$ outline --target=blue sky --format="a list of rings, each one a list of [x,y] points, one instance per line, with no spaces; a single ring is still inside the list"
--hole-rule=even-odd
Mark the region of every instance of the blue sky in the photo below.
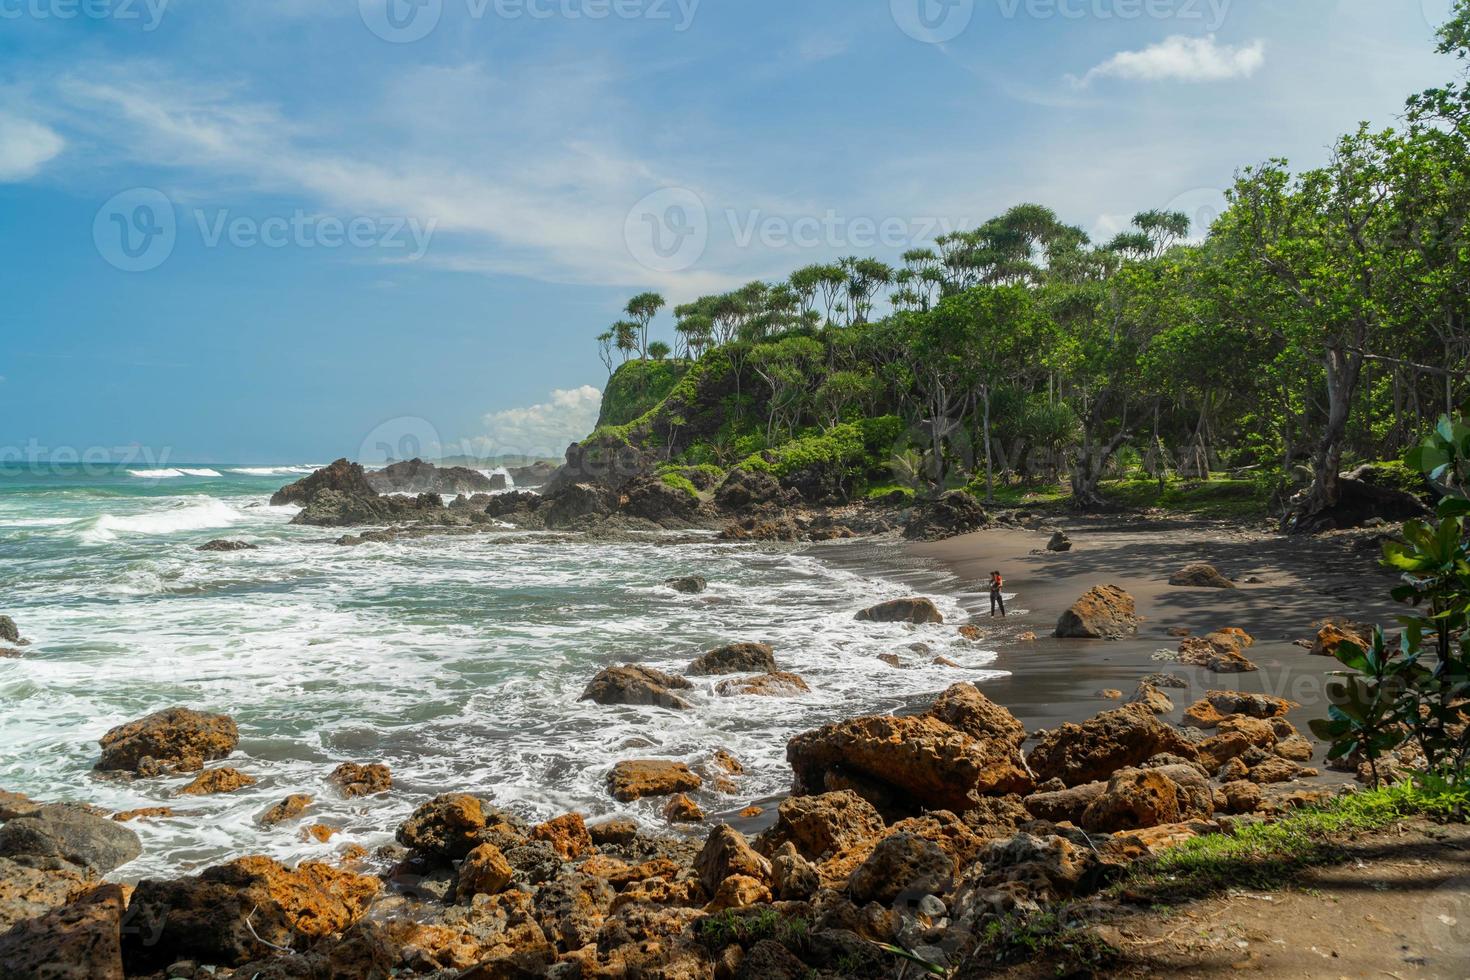
[[[1237,167],[1279,154],[1301,167],[1321,162],[1332,139],[1362,120],[1391,125],[1409,93],[1450,78],[1453,67],[1431,51],[1447,0],[479,0],[0,0],[0,453],[140,445],[176,461],[313,461],[401,450],[557,452],[589,425],[605,375],[593,341],[631,293],[657,288],[676,301],[845,254],[896,255],[947,228],[971,226],[1019,201],[1039,201],[1101,237],[1144,208],[1173,206],[1207,218]]]

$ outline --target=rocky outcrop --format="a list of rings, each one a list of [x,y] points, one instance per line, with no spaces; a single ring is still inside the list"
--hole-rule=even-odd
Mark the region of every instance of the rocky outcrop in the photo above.
[[[722,510],[730,512],[741,512],[785,507],[795,503],[798,495],[787,489],[770,473],[753,471],[737,467],[730,472],[715,490],[714,499],[717,506]]]
[[[1205,563],[1195,563],[1186,566],[1172,574],[1168,580],[1170,585],[1177,587],[1231,589],[1236,588],[1235,584],[1221,573],[1212,565]]]
[[[1243,673],[1257,671],[1258,667],[1244,655],[1244,650],[1253,645],[1254,639],[1241,630],[1232,628],[1214,632],[1204,637],[1188,637],[1182,640],[1179,649],[1179,662],[1188,665],[1203,667],[1215,673]]]
[[[255,778],[230,767],[219,767],[201,772],[188,784],[177,791],[181,795],[193,795],[198,796],[230,793],[254,784]]]
[[[708,580],[702,576],[692,575],[667,579],[664,583],[666,587],[683,594],[699,594],[705,592],[708,587]]]
[[[937,541],[978,530],[988,525],[991,520],[978,500],[966,491],[954,490],[945,493],[936,499],[922,503],[915,507],[913,514],[904,530],[904,538],[915,541]]]
[[[91,980],[124,980],[121,938],[126,902],[122,885],[108,884],[91,890],[70,903],[34,918],[19,922],[0,936],[0,975],[10,980],[59,980],[64,977]]]
[[[435,493],[445,496],[464,494],[488,493],[505,487],[503,474],[498,482],[491,477],[467,467],[442,467],[417,458],[411,460],[394,463],[380,470],[365,475],[372,490],[382,494],[394,493],[407,494]]]
[[[23,645],[27,643],[21,636],[15,621],[9,615],[0,615],[0,642],[6,642],[18,645]]]
[[[487,823],[484,807],[478,798],[465,794],[444,794],[420,805],[397,830],[396,837],[400,844],[430,859],[448,863],[462,859],[481,842],[481,834]]]
[[[861,845],[882,835],[885,830],[885,822],[873,805],[855,792],[847,790],[808,796],[794,796],[780,801],[776,824],[758,840],[758,849],[766,855],[777,855],[788,843],[801,855],[814,861],[823,861],[841,852]]]
[[[608,787],[613,797],[622,802],[630,802],[649,797],[669,796],[699,789],[704,781],[684,763],[659,760],[631,760],[617,763],[608,775]]]
[[[201,552],[225,553],[254,550],[259,550],[257,546],[246,542],[220,539],[211,541],[195,549]]]
[[[632,517],[641,518],[668,527],[692,521],[699,509],[700,499],[685,490],[669,485],[658,477],[647,477],[633,481],[624,488],[618,502],[620,512]]]
[[[381,764],[359,764],[350,762],[339,764],[328,777],[328,781],[336,787],[339,794],[345,798],[353,798],[387,792],[392,786],[391,773],[388,766]]]
[[[607,668],[597,674],[584,690],[580,700],[606,705],[632,705],[655,706],[678,710],[686,710],[692,707],[688,701],[672,692],[691,689],[693,685],[686,680],[649,667],[629,664],[624,666]]]
[[[1139,622],[1133,597],[1116,586],[1103,585],[1089,590],[1060,617],[1054,635],[1061,638],[1117,639],[1136,633]]]
[[[1118,770],[1137,766],[1156,755],[1167,753],[1191,760],[1196,752],[1177,730],[1157,719],[1144,705],[1130,705],[1104,712],[1081,724],[1069,723],[1041,734],[1038,743],[1026,759],[1038,781],[1057,779],[1069,787],[1110,778]]]
[[[944,623],[944,617],[933,601],[927,598],[907,598],[887,601],[861,611],[855,616],[858,621],[885,623],[938,624]]]
[[[773,673],[778,670],[772,646],[764,643],[735,643],[711,650],[692,662],[686,670],[689,675],[700,676],[735,674]]]
[[[922,896],[943,894],[949,891],[954,873],[954,862],[936,843],[911,833],[899,832],[884,838],[851,876],[848,883],[848,894],[851,900],[860,904],[875,902],[885,906],[891,905],[903,897],[909,897],[915,905]]]
[[[617,510],[619,499],[616,494],[604,487],[594,484],[581,483],[568,486],[553,495],[548,496],[536,512],[543,517],[545,527],[550,530],[562,530],[571,529],[588,521],[607,517]]]
[[[331,465],[279,490],[270,500],[273,506],[296,505],[303,509],[291,519],[293,524],[326,527],[345,527],[368,524],[385,524],[400,520],[442,519],[446,512],[442,496],[428,491],[413,498],[398,496],[380,496],[359,464],[340,459]]]
[[[102,751],[98,770],[124,771],[147,777],[168,771],[183,773],[199,771],[208,762],[226,758],[238,746],[239,734],[235,722],[227,715],[206,713],[176,706],[111,729],[99,741]]]
[[[716,693],[722,696],[794,697],[811,692],[810,688],[800,676],[789,672],[778,671],[749,677],[727,680],[716,685]]]
[[[39,868],[79,869],[99,875],[108,873],[140,856],[142,849],[138,835],[118,823],[82,807],[68,804],[48,804],[28,815],[14,818],[0,825],[0,856],[21,864]]]
[[[277,491],[270,500],[271,506],[284,506],[293,505],[305,507],[323,492],[335,492],[346,496],[377,497],[378,493],[369,482],[365,472],[359,464],[353,463],[343,458]]]
[[[128,930],[123,933],[123,956],[130,972],[148,973],[184,959],[227,967],[239,966],[283,948],[305,949],[310,943],[346,929],[361,917],[380,888],[379,880],[317,863],[305,863],[294,871],[267,857],[246,857],[206,870],[197,876],[170,881],[146,880],[139,883],[129,903],[129,919],[149,927]]]
[[[549,481],[557,469],[557,464],[544,461],[539,461],[526,466],[509,468],[508,471],[515,486],[519,488],[529,488],[542,486]]]

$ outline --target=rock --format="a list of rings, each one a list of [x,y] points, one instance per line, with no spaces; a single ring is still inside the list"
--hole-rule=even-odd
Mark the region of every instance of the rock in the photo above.
[[[654,760],[631,760],[617,763],[608,775],[609,789],[614,798],[622,802],[630,802],[647,797],[666,796],[700,789],[704,781],[684,763]]]
[[[1273,756],[1250,767],[1247,779],[1256,784],[1275,784],[1318,775],[1317,770],[1301,766],[1287,759]]]
[[[238,729],[233,719],[225,715],[204,713],[177,706],[109,730],[99,741],[103,754],[97,766],[98,770],[121,770],[144,776],[157,775],[166,770],[183,773],[200,771],[206,762],[225,758],[233,752],[239,741]]]
[[[566,529],[588,518],[596,518],[608,516],[616,510],[619,502],[618,496],[611,491],[596,484],[581,483],[569,486],[547,499],[537,511],[544,516],[546,528],[553,530]]]
[[[1153,673],[1143,677],[1142,682],[1161,689],[1187,689],[1191,686],[1187,680],[1176,675],[1161,673]]]
[[[751,848],[742,834],[724,824],[711,829],[701,850],[694,860],[693,867],[706,891],[713,895],[725,879],[737,875],[744,876],[763,884],[772,882],[772,864]]]
[[[1285,759],[1295,762],[1308,762],[1313,758],[1314,748],[1311,742],[1303,736],[1296,734],[1288,737],[1277,742],[1274,747],[1275,754]]]
[[[896,669],[904,669],[904,664],[901,658],[895,654],[882,654],[877,658],[881,661]]]
[[[54,867],[57,861],[100,874],[107,874],[138,857],[143,852],[138,836],[118,823],[79,806],[68,804],[43,805],[33,814],[12,819],[0,826],[0,856],[33,867]]]
[[[270,502],[272,506],[307,506],[324,493],[334,493],[347,497],[377,498],[378,493],[370,484],[362,467],[345,459],[340,459],[326,467],[316,471],[304,478],[285,487],[273,494]]]
[[[904,538],[915,541],[937,541],[978,530],[989,524],[990,519],[980,503],[970,494],[961,490],[953,490],[945,493],[935,500],[918,504],[904,531]]]
[[[485,513],[491,518],[500,518],[518,514],[523,518],[536,512],[545,500],[539,493],[518,490],[492,496],[485,508]]]
[[[339,832],[338,828],[325,824],[318,823],[306,827],[302,832],[301,837],[305,840],[313,840],[319,843],[327,843]]]
[[[940,695],[926,713],[955,729],[977,739],[998,738],[1019,747],[1026,737],[1024,726],[1010,711],[987,698],[976,685],[969,683],[954,684]]]
[[[80,895],[91,886],[83,876],[81,869],[67,870],[53,870],[31,867],[0,856],[0,934],[19,922],[38,917]]]
[[[1055,823],[1068,822],[1079,825],[1083,814],[1094,800],[1101,796],[1108,784],[1102,780],[1069,788],[1033,793],[1025,798],[1024,804],[1028,812],[1037,819]]]
[[[1169,579],[1169,585],[1179,587],[1233,589],[1237,587],[1213,566],[1206,563],[1195,563],[1184,567],[1171,575]]]
[[[1187,759],[1196,757],[1195,751],[1174,728],[1161,722],[1144,706],[1134,704],[1102,713],[1080,725],[1070,722],[1043,734],[1027,760],[1038,782],[1058,777],[1068,786],[1109,779],[1115,771],[1136,766],[1161,753],[1175,754]]]
[[[711,650],[692,662],[686,672],[696,676],[734,674],[776,673],[777,669],[773,648],[766,643],[736,643]]]
[[[1139,622],[1133,597],[1115,586],[1098,586],[1088,591],[1061,616],[1055,631],[1055,636],[1065,638],[1116,639],[1136,633]]]
[[[1371,649],[1371,642],[1367,637],[1368,632],[1359,627],[1332,622],[1328,622],[1321,627],[1312,643],[1311,655],[1335,657],[1342,643],[1351,643],[1364,650]]]
[[[21,816],[30,815],[36,813],[42,805],[31,800],[23,794],[16,793],[0,790],[0,823]]]
[[[734,679],[721,682],[716,687],[716,693],[722,696],[736,696],[745,695],[771,697],[796,697],[810,692],[810,688],[800,676],[787,672],[777,672],[746,678]]]
[[[672,691],[691,689],[693,685],[683,678],[673,676],[649,667],[629,664],[621,667],[606,668],[594,677],[582,694],[580,700],[590,700],[603,705],[632,705],[655,706],[678,710],[686,710],[692,707],[690,703]]]
[[[478,846],[469,852],[459,867],[455,893],[457,902],[468,904],[475,895],[494,895],[504,890],[514,880],[515,872],[499,848],[487,842]]]
[[[712,756],[715,766],[721,770],[731,775],[740,775],[746,772],[744,765],[725,749],[717,749]]]
[[[476,470],[465,467],[442,467],[416,458],[411,460],[394,463],[367,475],[367,483],[379,494],[405,494],[434,493],[446,495],[486,493],[504,489],[506,480],[503,474],[488,477]]]
[[[1226,804],[1224,808],[1230,814],[1247,814],[1256,812],[1261,809],[1263,798],[1262,790],[1257,784],[1243,780],[1226,783],[1221,789]]]
[[[788,743],[787,756],[794,770],[796,793],[814,793],[851,787],[882,808],[901,800],[911,806],[960,812],[974,808],[984,795],[1029,791],[1033,783],[1018,749],[1007,737],[999,736],[976,739],[934,717],[869,716],[837,723],[797,736]]]
[[[715,897],[704,910],[712,914],[723,911],[745,909],[758,904],[770,903],[772,896],[769,888],[761,881],[742,875],[734,875],[720,882],[713,893]]]
[[[588,826],[588,834],[597,846],[624,845],[632,842],[638,831],[638,824],[633,819],[610,818]]]
[[[1204,667],[1216,673],[1233,673],[1254,672],[1259,668],[1245,657],[1243,651],[1253,645],[1254,639],[1242,630],[1235,628],[1226,628],[1209,634],[1203,638],[1189,637],[1182,640],[1179,649],[1179,662],[1187,665]]]
[[[307,808],[314,802],[314,798],[307,794],[293,794],[260,814],[256,819],[261,826],[270,827],[295,818],[303,814]]]
[[[1187,725],[1204,729],[1214,729],[1226,717],[1236,714],[1243,714],[1255,718],[1273,719],[1284,715],[1298,704],[1284,699],[1262,694],[1247,694],[1239,692],[1211,691],[1203,698],[1197,701],[1186,710],[1184,720]]]
[[[1087,807],[1082,816],[1081,826],[1088,831],[1113,833],[1179,822],[1180,818],[1177,786],[1170,778],[1157,770],[1143,769],[1127,769],[1114,774],[1101,794]]]
[[[720,509],[732,512],[783,506],[791,503],[796,495],[781,486],[780,482],[770,473],[752,471],[741,468],[733,469],[715,490],[715,503]]]
[[[226,766],[200,772],[190,783],[178,790],[179,795],[210,795],[234,792],[256,783],[256,779],[235,769]]]
[[[976,884],[990,888],[1015,883],[1023,884],[1034,901],[1051,901],[1089,893],[1102,884],[1107,870],[1094,850],[1085,844],[1080,845],[1062,836],[1036,836],[1026,832],[1007,839],[992,841],[977,863],[984,873]],[[963,894],[956,902],[957,907],[968,902]]]
[[[8,642],[13,644],[20,645],[24,643],[14,619],[7,615],[0,615],[0,641]]]
[[[705,592],[708,587],[708,580],[702,576],[694,575],[682,577],[670,578],[665,581],[665,586],[677,592],[685,594],[699,594]]]
[[[542,460],[526,466],[509,468],[510,477],[516,487],[534,487],[544,485],[551,477],[557,468],[558,464]]]
[[[618,501],[621,511],[629,516],[641,518],[665,526],[685,526],[699,508],[700,500],[685,489],[671,486],[658,477],[643,477],[634,480],[625,487]]]
[[[664,817],[671,823],[695,823],[702,822],[705,818],[704,812],[696,803],[682,792],[668,800],[663,810]]]
[[[1129,699],[1128,704],[1141,704],[1157,716],[1171,713],[1175,707],[1171,699],[1156,687],[1146,681],[1141,681],[1135,692]]]
[[[586,827],[584,819],[580,814],[570,813],[538,825],[532,830],[531,839],[548,842],[560,856],[569,861],[591,854],[595,849],[594,843]]]
[[[0,975],[10,980],[61,980],[66,977],[81,980],[124,980],[121,940],[122,924],[126,902],[122,886],[108,883],[70,903],[36,918],[18,923],[0,937]]]
[[[350,762],[338,765],[327,778],[336,787],[343,798],[353,798],[381,793],[389,790],[392,785],[391,773],[388,766],[376,763],[364,765]]]
[[[803,856],[815,861],[823,861],[842,851],[859,846],[882,835],[885,831],[884,821],[873,806],[854,791],[841,791],[812,796],[792,796],[780,802],[776,823],[758,842],[763,853],[772,855],[789,842]]]
[[[1056,531],[1047,544],[1047,550],[1051,552],[1062,553],[1070,552],[1073,547],[1073,543],[1067,535],[1061,531]]]
[[[254,550],[259,550],[258,546],[245,542],[219,539],[211,541],[196,548],[201,552],[209,552],[224,553]]]
[[[902,622],[916,624],[944,623],[944,618],[933,601],[926,598],[909,598],[884,602],[859,612],[856,617],[857,621],[888,623]]]
[[[1110,688],[1102,689],[1096,692],[1096,696],[1101,699],[1108,700],[1122,700],[1124,695],[1121,690]]]
[[[949,890],[954,872],[954,862],[937,844],[909,833],[895,833],[880,841],[866,860],[849,878],[848,896],[857,903],[877,902],[889,906],[902,896],[915,905],[921,896],[943,894]]]
[[[397,830],[396,838],[400,844],[428,857],[447,862],[462,859],[481,842],[481,833],[486,826],[486,817],[480,800],[467,794],[445,794],[437,797],[419,806]]]
[[[775,853],[771,860],[772,886],[776,897],[783,901],[802,901],[814,896],[821,886],[821,879],[817,867],[803,857],[794,844],[787,840]]]
[[[121,811],[113,814],[111,819],[117,822],[130,822],[141,819],[170,818],[177,816],[171,807],[146,807],[125,811]]]
[[[752,517],[728,524],[719,535],[719,540],[753,542],[765,541],[788,542],[803,540],[804,532],[794,521],[787,517],[778,517],[771,519],[764,519]]]
[[[130,974],[151,972],[185,958],[222,966],[238,966],[273,953],[273,948],[304,948],[312,942],[340,932],[362,917],[380,888],[379,880],[317,863],[304,863],[294,871],[266,857],[246,857],[209,869],[194,877],[165,881],[146,879],[138,884],[128,908],[129,921],[139,927],[123,932],[123,955]]]

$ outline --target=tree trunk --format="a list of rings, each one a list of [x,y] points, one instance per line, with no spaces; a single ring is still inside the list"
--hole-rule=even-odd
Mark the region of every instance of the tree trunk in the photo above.
[[[1352,402],[1363,363],[1362,355],[1334,347],[1329,347],[1325,354],[1328,403],[1328,415],[1313,458],[1314,477],[1313,484],[1303,499],[1287,512],[1283,520],[1283,528],[1305,534],[1328,528],[1331,522],[1329,512],[1339,501],[1339,481],[1344,441]]]
[[[989,385],[982,387],[983,409],[983,436],[985,447],[986,481],[986,504],[994,504],[993,454],[991,442],[991,401]]]

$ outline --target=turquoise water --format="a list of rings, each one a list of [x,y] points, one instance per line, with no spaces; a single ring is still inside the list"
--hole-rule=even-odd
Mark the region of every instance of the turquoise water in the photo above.
[[[784,746],[791,734],[837,718],[890,708],[958,681],[994,677],[992,653],[959,638],[952,627],[859,624],[854,610],[914,590],[891,576],[863,571],[850,546],[768,547],[716,543],[593,543],[561,536],[510,531],[342,548],[333,544],[337,531],[290,526],[293,509],[269,507],[269,494],[311,468],[211,465],[152,470],[135,467],[0,470],[0,607],[32,642],[21,659],[0,659],[0,787],[45,799],[85,799],[113,809],[173,805],[180,817],[131,824],[144,839],[145,854],[119,876],[178,871],[250,852],[291,860],[329,855],[347,843],[382,844],[417,802],[443,791],[477,791],[537,820],[575,809],[592,816],[620,813],[657,825],[657,803],[619,805],[604,792],[605,772],[619,758],[677,758],[705,771],[716,748],[731,751],[748,766],[732,795],[707,788],[695,797],[711,813],[731,812],[790,786]],[[232,795],[175,798],[185,779],[121,782],[96,776],[97,738],[112,726],[173,704],[230,713],[241,725],[241,749],[228,761],[260,782]],[[724,698],[698,678],[691,712],[578,703],[587,680],[604,665],[632,661],[676,671],[708,647],[739,640],[771,641],[781,666],[805,676],[813,693],[795,699]],[[395,792],[369,800],[337,800],[324,778],[340,761],[385,762],[394,770]],[[300,839],[298,824],[259,829],[254,815],[296,791],[318,797],[308,819],[342,829],[328,845]],[[710,578],[709,593],[686,597],[661,587],[666,578],[693,572]],[[258,551],[201,554],[196,546],[219,537],[251,541]],[[896,670],[876,658],[897,651],[909,669]],[[950,617],[963,615],[954,599],[933,593]],[[930,663],[939,654],[961,664],[962,671]]]

